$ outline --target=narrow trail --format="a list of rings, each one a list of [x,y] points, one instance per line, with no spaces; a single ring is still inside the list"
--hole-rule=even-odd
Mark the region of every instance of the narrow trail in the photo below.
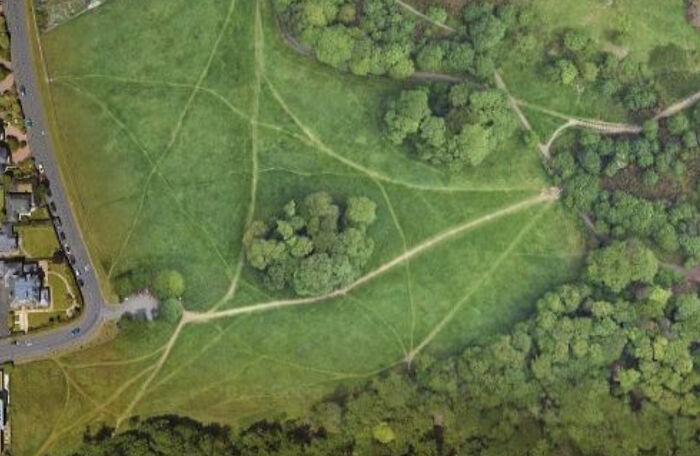
[[[672,116],[679,112],[692,106],[700,101],[700,91],[690,95],[684,99],[677,102],[665,109],[654,117],[653,120],[658,120]]]
[[[467,292],[450,310],[417,346],[406,356],[405,360],[409,365],[413,360],[426,346],[432,342],[453,319],[465,303],[467,303],[475,293],[491,280],[494,274],[500,267],[503,262],[507,259],[523,238],[536,224],[544,214],[547,207],[546,205],[526,224],[511,241],[507,247],[490,266],[488,269]]]
[[[259,171],[258,162],[259,134],[259,120],[260,102],[263,78],[265,70],[264,59],[264,39],[262,21],[259,3],[258,1],[256,11],[254,37],[254,55],[255,77],[254,102],[249,120],[250,125],[251,145],[251,177],[250,200],[244,226],[249,226],[252,222],[255,214],[257,195],[257,187]],[[233,278],[226,293],[219,301],[214,304],[210,310],[216,310],[235,295],[244,266],[244,249],[241,248],[238,258]]]
[[[405,9],[416,16],[421,18],[442,29],[449,32],[453,33],[457,32],[457,30],[443,23],[434,20],[428,16],[419,11],[410,5],[405,3],[400,0],[395,0],[396,4]]]
[[[569,122],[574,122],[574,126],[595,130],[607,134],[636,134],[642,132],[642,127],[638,125],[621,123],[609,122],[593,119],[583,118],[567,115],[545,107],[515,98],[517,104],[549,115],[558,118],[565,120]]]
[[[466,231],[472,229],[509,214],[515,213],[537,204],[557,201],[560,195],[560,189],[555,187],[545,189],[538,195],[493,212],[474,220],[469,221],[441,233],[427,240],[389,261],[347,286],[327,294],[323,295],[304,298],[286,299],[240,307],[220,311],[199,313],[187,311],[183,313],[181,324],[202,323],[218,319],[244,314],[258,313],[280,308],[304,305],[328,300],[336,297],[343,296],[354,289],[433,247]]]
[[[547,159],[551,159],[551,147],[557,137],[567,129],[577,125],[577,122],[573,120],[570,120],[558,127],[552,134],[548,140],[545,144],[540,143],[539,146],[542,153]]]

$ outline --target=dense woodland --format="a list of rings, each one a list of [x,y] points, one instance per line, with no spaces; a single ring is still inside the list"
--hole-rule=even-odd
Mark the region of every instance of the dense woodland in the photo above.
[[[537,301],[531,316],[506,333],[440,360],[421,354],[411,365],[389,370],[361,385],[343,388],[313,405],[307,415],[293,420],[267,418],[236,430],[173,416],[133,420],[129,430],[112,435],[112,429],[89,430],[76,456],[205,455],[455,455],[602,456],[653,455],[690,456],[700,454],[700,304],[692,268],[700,264],[700,106],[662,120],[647,120],[640,135],[606,135],[584,130],[562,135],[545,165],[554,184],[562,187],[564,203],[591,234],[591,248],[578,280],[552,290]],[[600,50],[583,31],[565,30],[543,41],[535,38],[535,21],[525,6],[471,2],[459,18],[449,18],[443,9],[433,6],[425,12],[432,22],[419,20],[390,0],[274,0],[280,22],[295,46],[341,71],[403,79],[421,71],[461,77],[463,82],[418,83],[407,86],[386,102],[382,117],[387,141],[404,146],[411,157],[455,172],[478,165],[518,128],[503,92],[492,87],[492,76],[504,55],[537,63],[543,76],[558,84],[587,87],[620,101],[635,120],[649,119],[667,96],[669,83],[656,78],[664,65],[698,57],[671,46],[655,55],[647,65]],[[367,229],[375,219],[375,203],[363,197],[337,198],[317,192],[298,202],[291,201],[267,221],[252,223],[244,238],[247,262],[268,288],[313,296],[341,288],[359,277],[374,248]]]
[[[667,259],[693,266],[700,264],[700,213],[698,205],[700,201],[700,149],[697,144],[700,131],[700,106],[661,121],[647,120],[640,135],[603,136],[589,131],[581,131],[561,141],[548,165],[553,181],[564,188],[564,203],[588,217],[595,235],[605,239],[612,238],[622,239],[631,236],[640,237],[654,244]]]

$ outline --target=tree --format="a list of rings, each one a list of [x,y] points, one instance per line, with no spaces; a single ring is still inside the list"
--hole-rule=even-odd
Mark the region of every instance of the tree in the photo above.
[[[324,28],[319,36],[317,41],[314,46],[317,59],[336,68],[343,68],[353,55],[354,41],[347,28],[341,25]]]
[[[419,136],[423,143],[432,148],[440,148],[445,145],[447,136],[447,127],[444,118],[430,115],[432,116],[425,117],[421,123]]]
[[[169,298],[177,298],[183,296],[185,289],[185,281],[183,276],[178,271],[172,270],[163,270],[156,275],[151,286],[151,290],[156,297],[161,300],[165,300]]]
[[[467,42],[451,42],[444,56],[444,65],[448,70],[463,73],[471,70],[475,59],[475,53],[471,45]]]
[[[389,140],[395,144],[401,144],[408,135],[417,133],[422,120],[431,113],[428,104],[428,93],[424,90],[416,89],[402,91],[397,99],[391,102],[384,118]]]
[[[375,221],[376,215],[376,204],[368,198],[364,197],[349,197],[347,207],[345,214],[345,219],[351,226],[362,227],[366,227],[370,225]]]
[[[668,128],[670,133],[674,135],[680,135],[687,131],[690,126],[690,123],[687,117],[684,114],[680,113],[675,115],[668,119]]]
[[[575,53],[581,52],[588,44],[590,40],[586,33],[580,30],[570,30],[564,34],[563,42],[565,47],[569,50]]]
[[[461,166],[461,161],[465,158],[471,166],[478,166],[485,158],[489,152],[489,132],[479,125],[466,124],[458,135],[455,136],[450,144],[450,153]]]
[[[593,284],[606,286],[614,292],[619,292],[633,282],[642,282],[651,283],[658,269],[658,261],[651,250],[646,247],[638,240],[615,241],[608,247],[592,252],[588,257],[586,263],[586,277]]]
[[[578,70],[573,62],[566,59],[562,59],[557,62],[557,66],[559,70],[559,74],[561,81],[564,85],[571,85],[575,81],[578,76]]]

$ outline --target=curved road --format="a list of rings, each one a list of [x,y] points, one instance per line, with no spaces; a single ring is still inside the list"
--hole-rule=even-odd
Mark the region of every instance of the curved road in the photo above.
[[[41,164],[49,181],[52,195],[47,201],[55,206],[51,213],[61,219],[61,225],[57,228],[66,235],[62,245],[68,245],[75,258],[75,269],[79,271],[84,284],[81,290],[83,301],[83,311],[77,321],[53,330],[17,338],[17,344],[13,344],[11,339],[0,340],[0,362],[10,361],[21,362],[50,357],[67,350],[78,349],[88,342],[95,334],[109,315],[99,284],[63,186],[59,168],[49,133],[49,126],[42,102],[37,69],[43,62],[34,60],[33,50],[32,41],[37,39],[35,28],[30,26],[30,21],[34,20],[26,3],[32,0],[1,0],[11,38],[11,52],[14,75],[17,86],[24,86],[27,94],[20,99],[26,119],[31,119],[33,126],[28,129],[28,142],[37,164]],[[80,333],[75,337],[71,332],[76,328],[80,328]]]

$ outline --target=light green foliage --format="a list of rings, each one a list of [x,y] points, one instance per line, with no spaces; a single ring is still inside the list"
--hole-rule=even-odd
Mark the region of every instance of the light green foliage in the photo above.
[[[566,85],[571,85],[575,81],[579,74],[578,70],[574,64],[574,63],[568,60],[563,59],[559,61],[558,60],[557,64],[559,68],[561,82]]]
[[[320,33],[315,47],[316,55],[319,61],[326,63],[337,68],[342,68],[351,57],[354,44],[353,39],[345,27],[340,26],[326,28]]]
[[[156,297],[162,300],[181,297],[185,291],[185,279],[180,272],[173,270],[164,270],[157,273],[153,280],[152,287],[152,291]]]
[[[407,136],[417,132],[422,120],[429,114],[428,97],[427,91],[420,89],[402,91],[397,99],[392,102],[384,117],[385,122],[387,129],[387,135],[389,140],[396,144],[402,143]]]
[[[615,292],[619,292],[632,282],[651,282],[658,269],[658,262],[653,253],[640,242],[635,240],[614,242],[608,247],[590,254],[587,261],[586,275],[592,283],[605,285]]]
[[[377,441],[381,443],[386,444],[390,443],[396,439],[394,432],[387,422],[382,422],[374,427],[372,431],[373,436]]]

